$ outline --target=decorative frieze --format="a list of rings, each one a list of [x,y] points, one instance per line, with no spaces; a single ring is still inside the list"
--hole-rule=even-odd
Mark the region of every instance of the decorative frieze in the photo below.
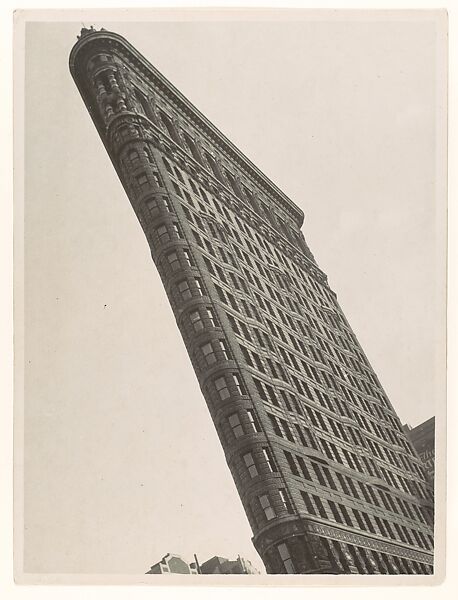
[[[351,544],[378,551],[388,554],[392,554],[424,563],[434,565],[434,557],[430,554],[422,553],[412,549],[396,545],[382,540],[378,540],[324,524],[307,521],[306,527],[307,531],[326,537]]]

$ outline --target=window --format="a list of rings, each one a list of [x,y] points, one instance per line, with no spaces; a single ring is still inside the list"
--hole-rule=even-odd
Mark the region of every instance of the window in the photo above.
[[[211,343],[207,343],[202,346],[201,345],[201,350],[207,364],[208,365],[214,364],[217,360],[214,352],[214,349]]]
[[[352,527],[353,525],[353,523],[348,512],[346,507],[343,505],[339,504],[339,507],[342,514],[347,525]]]
[[[193,265],[193,263],[191,255],[189,250],[185,249],[183,249],[183,254],[186,262],[188,266],[192,267]]]
[[[187,300],[191,298],[192,297],[192,293],[190,288],[189,283],[187,280],[183,280],[177,284],[177,288],[181,296],[182,300]]]
[[[153,216],[157,215],[159,211],[159,206],[157,200],[157,198],[150,198],[146,200],[146,205],[149,210]]]
[[[227,345],[225,341],[226,340],[219,340],[219,343],[220,347],[224,360],[228,360],[231,358],[230,357]]]
[[[215,387],[218,393],[221,400],[225,400],[230,397],[230,393],[228,387],[227,388],[227,383],[224,377],[219,377],[219,378],[215,380]]]
[[[221,172],[218,165],[216,161],[210,154],[206,152],[205,156],[209,165],[212,170],[214,175],[220,180],[222,180]]]
[[[255,384],[259,395],[263,401],[267,401],[267,397],[265,393],[265,391],[263,385],[261,381],[255,378],[253,378]]]
[[[287,460],[289,467],[293,475],[299,476],[299,472],[297,466],[293,457],[291,453],[284,451],[285,456]]]
[[[177,237],[181,239],[183,236],[181,232],[180,228],[177,223],[173,223],[172,225],[173,229],[174,232]]]
[[[198,292],[201,297],[203,294],[203,290],[202,285],[200,279],[196,278],[195,279],[195,284]]]
[[[165,243],[171,240],[170,235],[170,234],[166,226],[162,225],[157,228],[156,229],[156,233],[161,243]]]
[[[153,171],[153,177],[157,186],[160,187],[162,187],[162,181],[160,176],[158,172],[157,171]]]
[[[337,476],[341,485],[342,489],[345,494],[350,495],[350,493],[346,484],[344,477],[339,473],[337,473]]]
[[[189,317],[194,329],[196,332],[200,331],[205,328],[199,312],[199,311],[194,311],[190,313]]]
[[[285,433],[286,437],[289,441],[294,443],[295,440],[288,423],[285,420],[281,419],[280,419],[283,430]]]
[[[206,308],[206,313],[211,325],[214,327],[216,326],[214,313],[213,312],[211,308]]]
[[[172,184],[174,188],[175,192],[178,196],[182,198],[183,197],[181,189],[178,184],[174,181],[172,181]]]
[[[271,472],[275,472],[277,471],[273,457],[270,449],[268,448],[263,448],[262,451],[269,470]]]
[[[233,435],[234,433],[235,438],[237,438],[243,435],[244,435],[243,427],[242,427],[238,413],[232,413],[228,418],[229,423],[232,429]]]
[[[173,175],[173,171],[171,166],[167,159],[164,157],[162,158],[163,162],[168,172]]]
[[[195,142],[194,141],[186,132],[182,131],[182,134],[185,141],[192,154],[193,158],[197,161],[201,163],[201,159],[200,154]]]
[[[299,424],[295,424],[296,431],[301,442],[301,443],[304,447],[308,447],[310,445],[305,438],[304,433],[300,425]]]
[[[342,519],[340,514],[335,503],[333,501],[329,500],[328,501],[328,502],[335,520],[339,523],[342,523]]]
[[[243,395],[243,390],[240,378],[239,377],[235,372],[233,375],[234,383],[237,389],[237,392],[241,395]]]
[[[244,454],[242,458],[246,466],[251,478],[257,477],[258,473],[258,472],[253,456],[251,452],[247,452],[249,453]]]
[[[314,470],[319,482],[322,486],[326,486],[326,483],[321,472],[320,468],[316,463],[312,463],[312,466]]]
[[[136,179],[138,184],[141,189],[142,190],[146,190],[149,186],[149,181],[147,176],[145,172],[142,172],[136,176]]]
[[[165,126],[169,135],[175,142],[179,143],[180,139],[178,135],[174,125],[171,119],[168,115],[161,111],[160,110],[160,115],[161,119]]]
[[[142,92],[135,87],[134,90],[135,97],[138,103],[137,106],[142,113],[149,118],[151,118],[152,114],[152,112],[148,102],[147,99]]]
[[[269,384],[265,384],[265,387],[266,389],[270,400],[274,405],[279,406],[279,405],[274,389]]]
[[[307,492],[301,490],[301,495],[307,510],[309,514],[315,515],[316,513],[315,508]]]
[[[290,501],[287,494],[286,489],[282,488],[279,491],[280,498],[283,505],[287,512],[291,514],[293,513],[293,509]]]
[[[189,179],[189,182],[191,186],[192,190],[194,193],[194,194],[198,195],[198,191],[197,187],[192,179]]]
[[[240,348],[244,357],[245,362],[250,366],[252,367],[254,366],[252,361],[250,353],[246,347],[239,343]]]
[[[178,168],[174,167],[174,169],[175,175],[180,182],[184,184],[185,183],[182,175],[180,170]]]
[[[332,489],[337,490],[337,488],[331,473],[326,467],[323,467],[323,471],[328,481],[329,485]]]
[[[286,543],[280,543],[277,547],[285,572],[286,573],[296,573],[294,566],[290,553]]]
[[[319,513],[322,518],[327,519],[327,514],[321,500],[318,496],[314,495],[313,494],[313,498],[316,505],[318,509]]]
[[[307,468],[304,458],[300,456],[296,456],[298,462],[304,478],[311,481],[312,479],[310,474]]]
[[[162,207],[159,203],[157,198],[149,198],[145,201],[147,207],[150,211],[153,217],[157,215]],[[168,212],[173,212],[168,201],[164,196],[160,198],[162,204]]]
[[[176,252],[172,252],[166,255],[166,257],[170,266],[172,270],[172,271],[176,271],[180,269],[180,262],[178,256]]]
[[[128,159],[132,164],[132,166],[134,166],[139,162],[140,158],[139,154],[138,153],[135,149],[131,149],[128,153]]]
[[[225,174],[228,181],[232,189],[236,195],[240,196],[240,191],[237,183],[235,178],[230,172],[225,169]]]
[[[273,415],[269,413],[267,413],[274,431],[277,436],[282,437],[282,432],[279,426],[276,416]]]
[[[251,409],[247,409],[247,414],[251,429],[255,432],[259,432],[260,430],[257,418],[255,412]]]
[[[368,514],[364,512],[361,513],[366,523],[368,530],[372,532],[372,533],[376,533],[375,529],[370,518]]]
[[[366,529],[366,527],[364,523],[361,518],[361,516],[358,510],[353,508],[352,507],[352,511],[360,528],[365,531]]]
[[[263,509],[266,519],[269,520],[273,519],[276,515],[274,510],[270,502],[269,496],[267,494],[259,497],[259,501],[262,509]]]

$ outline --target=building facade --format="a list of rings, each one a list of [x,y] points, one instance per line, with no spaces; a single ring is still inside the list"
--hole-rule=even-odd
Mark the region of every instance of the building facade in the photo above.
[[[188,563],[180,556],[175,554],[167,553],[160,561],[151,566],[150,570],[145,574],[185,574],[196,575],[199,573],[197,563]]]
[[[201,574],[228,574],[232,575],[237,574],[259,574],[259,571],[252,565],[250,561],[239,556],[234,561],[223,557],[215,556],[201,564],[199,569]]]
[[[250,561],[239,556],[234,560],[230,560],[226,558],[218,556],[212,557],[200,565],[195,555],[195,562],[188,563],[179,555],[168,553],[158,562],[151,566],[149,571],[145,574],[189,574],[193,575],[202,574],[259,574],[259,571],[252,565]]]
[[[326,277],[317,264],[300,230],[304,216],[301,210],[260,171],[159,72],[123,38],[115,33],[83,29],[70,55],[70,70],[144,231],[209,410],[253,532],[253,542],[269,573],[340,573],[429,574],[433,572],[433,501],[423,466],[412,447],[393,408],[344,315]]]
[[[435,466],[435,417],[431,417],[431,418],[412,429],[409,425],[405,425],[404,428],[408,438],[414,447],[423,463],[430,481],[432,483],[434,482]]]

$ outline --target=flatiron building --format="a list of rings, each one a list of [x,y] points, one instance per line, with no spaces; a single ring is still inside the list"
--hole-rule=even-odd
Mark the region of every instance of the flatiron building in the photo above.
[[[123,37],[112,32],[84,28],[70,54],[70,70],[146,236],[154,262],[158,270],[253,533],[252,540],[269,573],[429,574],[433,572],[433,496],[423,465],[406,436],[394,410],[343,313],[323,271],[319,268],[301,232],[304,216],[301,210],[279,189]]]

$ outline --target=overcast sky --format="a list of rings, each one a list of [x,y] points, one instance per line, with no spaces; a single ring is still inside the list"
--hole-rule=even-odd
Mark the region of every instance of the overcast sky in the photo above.
[[[195,551],[202,562],[216,554],[234,559],[239,553],[264,570],[252,544],[249,526],[143,234],[68,70],[68,57],[81,23],[27,24],[25,256],[26,298],[25,465],[25,565],[27,572],[142,573],[169,551],[191,560]],[[432,22],[308,22],[94,23],[121,34],[141,52],[306,213],[304,235],[402,421],[415,425],[435,414],[437,380],[435,348],[440,340],[440,275],[437,202],[435,196],[436,109],[435,34]]]

